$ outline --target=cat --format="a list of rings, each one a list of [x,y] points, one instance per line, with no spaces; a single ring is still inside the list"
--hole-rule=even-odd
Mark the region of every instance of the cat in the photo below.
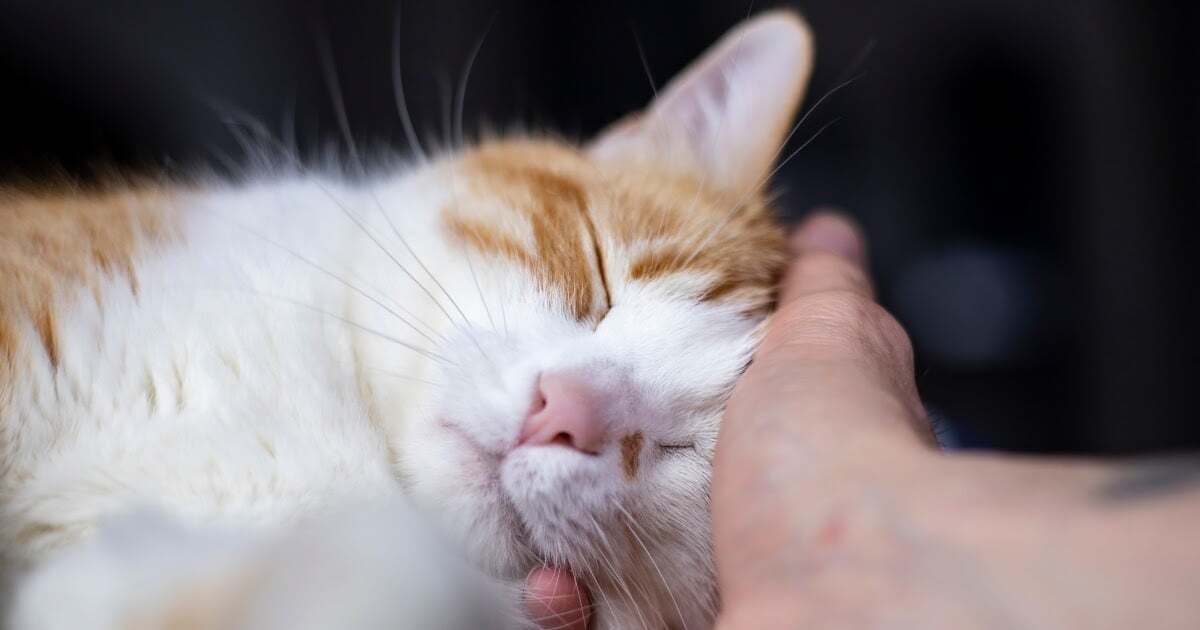
[[[740,24],[660,92],[649,106],[582,144],[535,136],[497,138],[359,180],[293,170],[239,182],[123,183],[100,189],[5,190],[0,198],[0,572],[12,628],[376,628],[531,627],[518,608],[520,586],[529,570],[546,563],[572,570],[592,595],[592,628],[704,628],[714,624],[718,603],[708,511],[710,465],[725,400],[763,335],[787,253],[784,234],[763,191],[812,73],[812,36],[798,14],[775,9]]]

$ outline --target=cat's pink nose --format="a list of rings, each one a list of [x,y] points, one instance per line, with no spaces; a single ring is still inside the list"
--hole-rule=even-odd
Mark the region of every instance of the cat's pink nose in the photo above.
[[[549,373],[540,376],[537,383],[534,402],[522,426],[519,441],[520,445],[538,446],[556,444],[567,446],[592,455],[600,450],[604,436],[604,430],[594,393],[576,378],[563,374]]]

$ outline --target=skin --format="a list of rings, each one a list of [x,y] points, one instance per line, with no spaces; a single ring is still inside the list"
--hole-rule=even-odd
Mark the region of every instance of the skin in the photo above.
[[[943,453],[937,446],[917,394],[909,338],[894,318],[875,303],[865,269],[866,249],[857,227],[838,215],[819,212],[803,223],[791,241],[796,255],[783,287],[781,304],[762,347],[731,397],[716,454],[712,492],[714,541],[722,599],[718,630],[789,628],[1200,628],[1200,536],[1200,456],[1183,456],[1126,462],[972,453]],[[583,593],[563,594],[561,584],[576,584],[563,572],[548,568],[528,581],[530,597],[547,592],[547,582],[556,577],[562,610],[578,609]],[[587,619],[575,618],[566,627],[583,630]],[[565,627],[559,619],[544,627]]]

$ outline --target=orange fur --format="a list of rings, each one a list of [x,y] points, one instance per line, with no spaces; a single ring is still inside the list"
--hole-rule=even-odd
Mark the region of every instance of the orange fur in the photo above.
[[[624,437],[621,441],[621,448],[623,468],[626,478],[630,480],[635,479],[638,471],[639,458],[644,440],[643,434],[639,431]]]
[[[711,279],[700,299],[736,301],[757,312],[769,308],[786,256],[786,241],[761,193],[737,196],[711,188],[701,175],[650,162],[596,163],[584,154],[561,143],[524,140],[487,144],[464,157],[467,178],[454,184],[455,204],[443,211],[443,224],[451,235],[479,255],[504,259],[527,268],[545,289],[557,292],[578,321],[597,321],[609,307],[609,278],[649,281],[672,273],[695,272]],[[605,268],[613,258],[610,248],[629,252],[633,262],[625,269]]]
[[[6,386],[19,370],[17,366],[39,354],[52,365],[56,365],[59,353],[55,305],[57,298],[74,289],[89,288],[98,293],[102,280],[115,277],[124,278],[136,292],[137,284],[134,261],[146,244],[174,234],[172,219],[164,211],[170,195],[160,187],[128,187],[94,191],[58,191],[42,193],[0,189],[0,406],[6,403]],[[37,341],[31,345],[20,332],[32,325]]]

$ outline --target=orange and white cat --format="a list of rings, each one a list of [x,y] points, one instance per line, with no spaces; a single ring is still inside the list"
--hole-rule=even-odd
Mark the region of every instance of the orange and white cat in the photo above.
[[[786,257],[784,239],[762,192],[812,70],[811,36],[796,14],[772,11],[734,30],[662,92],[655,102],[586,145],[527,137],[493,141],[356,182],[302,171],[235,184],[116,186],[103,190],[5,191],[0,199],[0,574],[12,628],[398,628],[523,627],[516,590],[529,570],[546,562],[571,569],[592,593],[595,629],[710,627],[718,606],[707,513],[710,462],[725,400],[756,346]],[[441,539],[470,562],[458,565]]]

